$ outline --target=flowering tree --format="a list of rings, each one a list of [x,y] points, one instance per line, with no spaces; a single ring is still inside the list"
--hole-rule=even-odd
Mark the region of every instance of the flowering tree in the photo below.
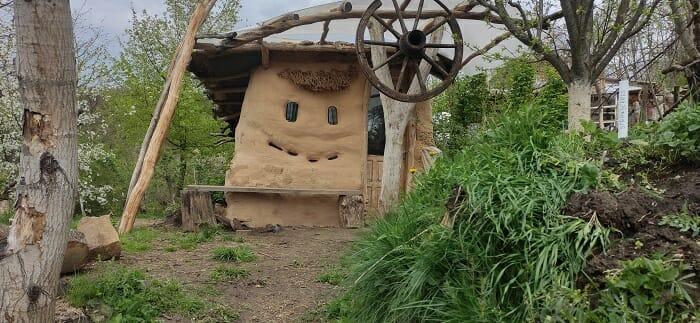
[[[97,162],[103,162],[113,156],[99,140],[106,127],[100,111],[100,95],[102,88],[110,84],[109,71],[111,58],[107,51],[100,28],[83,23],[84,11],[73,12],[74,26],[76,36],[76,54],[78,73],[77,99],[79,140],[79,149],[78,153],[80,177],[80,202],[89,202],[106,205],[108,193],[113,189],[110,185],[100,185],[93,182],[95,174],[92,166]],[[0,199],[8,199],[17,176],[21,138],[22,120],[14,61],[16,45],[14,27],[11,19],[13,6],[0,6]]]

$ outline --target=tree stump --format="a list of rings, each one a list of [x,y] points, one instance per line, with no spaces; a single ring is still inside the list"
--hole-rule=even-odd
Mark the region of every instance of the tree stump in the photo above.
[[[355,196],[341,196],[339,202],[339,212],[341,219],[341,227],[346,228],[356,228],[363,227],[365,224],[364,217],[365,219],[365,205],[364,200],[362,196],[357,195]]]
[[[72,273],[80,269],[88,262],[89,250],[84,234],[75,230],[70,230],[69,236],[61,270],[61,274]]]
[[[208,225],[212,226],[216,224],[211,196],[211,192],[207,192],[188,190],[182,190],[182,228],[184,231],[193,232],[198,231],[199,227],[203,225]]]

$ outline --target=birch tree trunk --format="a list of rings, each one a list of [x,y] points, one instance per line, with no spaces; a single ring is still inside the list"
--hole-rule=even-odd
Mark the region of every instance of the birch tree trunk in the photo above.
[[[0,250],[0,322],[53,322],[57,283],[66,247],[70,219],[73,212],[77,186],[77,119],[75,95],[77,81],[73,30],[69,0],[26,0],[14,2],[15,9],[14,16],[17,38],[17,55],[16,60],[21,104],[23,108],[23,138],[20,162],[20,177],[18,181],[16,211],[5,250]]]
[[[568,84],[568,129],[571,131],[577,131],[582,130],[582,121],[590,121],[591,107],[591,96],[592,90],[590,81],[585,79],[577,79]]]

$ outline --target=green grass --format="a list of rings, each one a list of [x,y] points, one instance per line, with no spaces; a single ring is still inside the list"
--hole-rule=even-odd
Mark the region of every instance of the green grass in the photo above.
[[[257,256],[255,255],[250,247],[241,245],[243,246],[231,247],[217,247],[212,250],[212,258],[219,261],[226,262],[250,262],[256,260]]]
[[[318,282],[326,283],[332,285],[338,285],[342,283],[345,279],[347,277],[347,273],[342,270],[344,269],[337,267],[332,267],[319,274],[317,277]]]
[[[233,281],[242,278],[246,278],[251,274],[246,270],[241,268],[230,266],[226,266],[222,265],[216,267],[210,274],[210,280],[214,282]]]
[[[163,234],[162,231],[151,228],[136,228],[129,233],[122,236],[121,239],[122,246],[122,250],[127,253],[136,253],[143,252],[151,250],[153,246],[152,243],[153,241]]]
[[[549,306],[546,296],[561,288],[574,288],[587,256],[596,248],[606,243],[608,231],[594,222],[589,223],[562,215],[560,210],[571,193],[597,187],[603,178],[598,160],[585,158],[586,142],[581,134],[561,134],[565,112],[548,107],[528,106],[507,113],[489,122],[471,138],[467,147],[438,161],[428,174],[419,179],[414,190],[402,203],[374,225],[372,229],[356,246],[351,258],[349,317],[361,322],[401,322],[424,321],[467,322],[496,321],[528,321]],[[458,189],[462,192],[452,211],[456,221],[453,227],[440,226],[448,199],[455,200],[453,192]]]
[[[206,226],[195,232],[173,232],[168,234],[168,240],[171,245],[165,249],[170,252],[178,250],[194,250],[199,244],[213,241],[221,232],[221,228],[217,226],[212,227]]]
[[[106,263],[89,273],[72,278],[66,298],[73,306],[98,310],[114,322],[155,322],[157,318],[167,313],[179,315],[185,317],[195,317],[202,321],[217,322],[234,320],[238,319],[237,314],[220,305],[199,297],[183,288],[179,283],[172,281],[162,281],[150,279],[142,271],[131,269],[111,262]]]

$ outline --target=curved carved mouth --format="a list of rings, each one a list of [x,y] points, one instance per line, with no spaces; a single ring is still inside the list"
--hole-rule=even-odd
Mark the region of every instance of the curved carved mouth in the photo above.
[[[307,161],[311,163],[315,163],[319,161],[324,158],[329,161],[333,160],[337,160],[340,156],[339,152],[332,151],[334,152],[329,152],[324,154],[320,154],[306,155]],[[291,156],[296,157],[300,155],[296,150],[292,149],[284,148],[284,145],[272,141],[268,141],[268,145],[276,150],[284,152]],[[323,158],[319,156],[324,156]]]

